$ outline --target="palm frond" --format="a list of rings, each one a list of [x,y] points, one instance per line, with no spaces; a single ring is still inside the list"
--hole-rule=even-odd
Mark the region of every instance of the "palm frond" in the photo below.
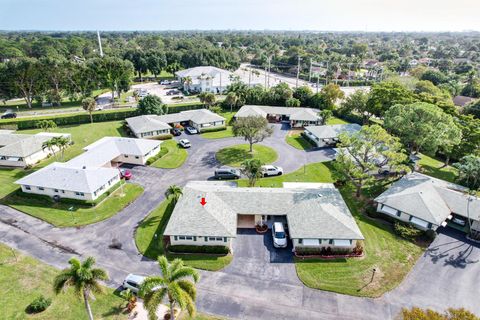
[[[190,267],[185,267],[175,270],[172,274],[170,278],[171,281],[174,281],[189,277],[191,277],[192,278],[194,282],[198,282],[199,276],[198,272],[194,269]]]
[[[177,281],[178,286],[193,300],[196,300],[196,295],[197,291],[195,286],[192,282],[185,280],[181,280]]]
[[[146,311],[147,309],[149,319],[157,320],[156,319],[156,312],[158,308],[158,307],[162,302],[167,294],[167,290],[166,288],[161,288],[163,289],[155,291],[151,291],[145,296],[144,300],[144,304]]]
[[[166,257],[164,256],[159,256],[158,259],[159,266],[163,277],[164,278],[168,279],[170,277],[169,272],[169,263]]]

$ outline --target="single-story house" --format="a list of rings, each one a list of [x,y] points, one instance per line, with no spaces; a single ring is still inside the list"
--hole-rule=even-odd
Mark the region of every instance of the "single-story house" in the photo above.
[[[196,92],[211,92],[217,94],[223,93],[231,83],[231,80],[234,75],[232,72],[211,66],[200,66],[178,71],[175,74],[180,82],[183,86],[184,90]]]
[[[361,130],[361,126],[357,124],[340,124],[338,125],[331,125],[313,126],[309,126],[305,127],[305,136],[309,138],[317,147],[321,147],[329,145],[336,144],[339,139],[339,135],[343,133],[351,134],[357,132]]]
[[[21,186],[22,192],[82,200],[95,200],[118,182],[120,177],[118,166],[123,163],[139,165],[144,165],[149,158],[156,155],[160,150],[161,141],[116,137],[105,137],[84,148],[84,153],[65,163],[56,162],[14,182]]]
[[[71,140],[71,134],[52,133],[44,132],[33,135],[31,134],[18,134],[11,130],[0,130],[0,166],[13,167],[25,167],[33,165],[46,158],[53,153],[58,151],[57,146],[51,149],[43,148],[43,144],[55,137],[65,137]]]
[[[450,225],[463,229],[468,228],[468,219],[471,220],[473,230],[480,232],[480,198],[470,195],[466,193],[466,188],[449,182],[431,177],[420,173],[415,172],[406,175],[396,182],[387,190],[375,199],[377,206],[377,211],[401,221],[410,223],[419,229],[424,230],[430,229],[435,230],[440,226]]]
[[[318,114],[318,110],[307,108],[297,107],[299,108],[291,107],[265,106],[254,105],[243,105],[234,117],[236,119],[251,116],[258,116],[263,117],[272,122],[288,121],[292,127],[302,127],[312,125],[320,125],[323,119]]]
[[[180,125],[184,126],[188,125],[193,127],[200,131],[210,128],[224,127],[226,124],[226,119],[223,117],[207,109],[199,109],[197,110],[190,110],[164,115],[145,115],[129,118],[126,119],[128,125],[135,136],[139,138],[152,137],[167,133],[173,127]]]
[[[303,183],[299,184],[293,183],[285,184],[283,188],[240,188],[233,184],[207,181],[194,181],[189,183],[184,187],[183,192],[174,209],[164,233],[169,239],[171,245],[193,245],[197,246],[216,245],[223,245],[231,248],[232,242],[236,236],[238,227],[251,228],[263,221],[267,224],[275,218],[282,217],[286,220],[289,236],[293,243],[294,249],[305,248],[327,248],[347,250],[356,247],[356,241],[364,238],[340,193],[332,184],[325,183]],[[201,198],[205,198],[206,204],[201,204]]]

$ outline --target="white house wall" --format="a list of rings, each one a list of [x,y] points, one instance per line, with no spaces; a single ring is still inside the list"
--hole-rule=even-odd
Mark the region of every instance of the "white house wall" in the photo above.
[[[200,246],[225,246],[230,248],[231,246],[232,238],[226,238],[226,242],[224,241],[224,237],[220,237],[223,239],[221,241],[213,240],[211,239],[206,241],[205,238],[214,238],[212,237],[198,236],[194,237],[192,236],[193,240],[183,240],[179,238],[183,236],[170,236],[170,244],[173,245],[179,245]]]
[[[319,248],[317,249],[326,248],[324,249],[331,248],[332,250],[336,250],[347,249],[352,250],[355,248],[357,240],[351,240],[351,245],[349,246],[337,246],[333,244],[330,244],[330,239],[314,239],[319,241],[319,245],[305,245],[304,242],[306,240],[311,240],[309,239],[296,239],[292,239],[294,249],[299,249],[306,248],[304,249],[313,248]],[[300,244],[300,240],[303,242],[301,243]]]

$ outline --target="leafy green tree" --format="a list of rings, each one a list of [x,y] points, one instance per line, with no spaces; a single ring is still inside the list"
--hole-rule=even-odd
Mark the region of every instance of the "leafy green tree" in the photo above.
[[[138,112],[141,114],[149,114],[162,115],[166,113],[166,107],[158,96],[154,95],[148,95],[139,101],[138,106]]]
[[[138,74],[141,82],[142,80],[142,74],[147,72],[148,69],[147,56],[142,50],[136,49],[131,49],[133,50],[128,50],[124,55],[124,59],[128,60],[132,63],[135,70]]]
[[[373,115],[369,113],[367,106],[367,102],[369,98],[368,93],[362,90],[356,90],[356,91],[344,99],[344,100],[340,106],[340,112],[346,114],[350,114],[354,112],[360,114],[362,117],[364,124],[368,124],[370,118]]]
[[[89,60],[84,63],[78,64],[79,63],[69,62],[67,65],[68,71],[66,77],[67,84],[66,85],[66,91],[69,95],[71,100],[77,100],[79,97],[82,98],[90,97],[94,89],[96,89],[99,84],[99,75],[96,73],[94,60]]]
[[[311,88],[309,86],[305,85],[306,86],[300,86],[295,89],[293,93],[293,97],[299,100],[301,104],[301,106],[307,106],[309,102],[311,97],[313,96],[313,92]]]
[[[480,99],[477,100],[465,106],[464,113],[467,114],[473,115],[475,118],[480,119]]]
[[[36,122],[35,126],[43,131],[49,132],[49,131],[57,128],[57,124],[52,120],[40,120]]]
[[[110,89],[112,93],[112,101],[114,101],[115,93],[120,97],[121,93],[128,91],[134,70],[132,63],[130,61],[121,59],[116,57],[104,57],[102,58],[96,58],[91,60],[91,66],[96,74],[101,85]]]
[[[249,152],[253,152],[253,144],[263,141],[266,138],[272,135],[274,129],[268,125],[268,122],[264,117],[250,116],[242,118],[236,119],[233,125],[232,129],[234,136],[238,137],[242,137],[249,143],[250,147]]]
[[[91,123],[93,123],[93,118],[92,113],[95,111],[96,107],[96,103],[95,99],[91,98],[92,97],[87,97],[82,100],[82,106],[84,110],[88,112],[90,117]]]
[[[70,140],[67,138],[62,136],[58,136],[51,139],[54,146],[60,151],[61,155],[61,159],[63,162],[64,158],[64,153],[66,149],[70,144]]]
[[[185,266],[181,259],[175,259],[170,264],[165,256],[159,256],[158,261],[161,273],[160,275],[147,277],[141,286],[139,294],[144,300],[144,305],[148,313],[149,319],[156,319],[156,311],[165,298],[168,300],[170,307],[170,319],[175,320],[175,306],[178,305],[182,310],[186,309],[190,316],[195,316],[195,311],[196,289],[195,285],[198,281],[200,277],[197,271],[191,267]]]
[[[72,287],[77,295],[84,301],[85,306],[89,319],[93,320],[93,316],[89,302],[89,299],[94,299],[94,293],[100,294],[105,292],[104,288],[101,286],[100,281],[104,281],[108,280],[108,274],[102,269],[94,268],[95,260],[93,257],[88,257],[84,262],[80,262],[77,258],[71,258],[69,261],[70,267],[63,270],[55,277],[53,288],[54,292],[58,294],[70,287]]]
[[[45,84],[48,89],[47,91],[47,95],[50,101],[55,105],[61,105],[62,99],[62,92],[66,89],[67,85],[67,75],[68,71],[67,62],[63,57],[44,57],[39,60],[39,65],[40,71],[43,75],[45,79]]]
[[[329,109],[324,109],[319,112],[319,116],[321,117],[321,123],[322,125],[326,125],[327,124],[329,119],[331,119],[333,115],[333,111]]]
[[[165,193],[165,196],[168,198],[172,198],[174,202],[175,203],[176,203],[183,193],[181,188],[179,186],[175,185],[170,185],[167,189]]]
[[[285,102],[289,99],[293,97],[293,93],[291,89],[288,85],[289,84],[283,82],[274,86],[268,91],[269,95],[269,102],[274,105],[285,105]]]
[[[56,148],[56,142],[54,139],[50,139],[48,140],[43,142],[42,144],[42,148],[43,152],[46,148],[49,152],[49,153],[55,157],[56,157],[56,152],[55,154]]]
[[[339,85],[331,83],[322,87],[321,92],[320,92],[324,99],[325,107],[327,109],[333,109],[337,100],[343,98],[344,94]]]
[[[288,99],[287,99],[285,103],[286,107],[300,107],[301,103],[301,101],[299,99],[295,98],[290,98]]]
[[[383,117],[385,112],[394,105],[399,104],[406,104],[414,102],[413,93],[401,84],[399,82],[391,81],[387,81],[375,84],[374,84],[371,89],[367,103],[367,112],[372,115]]]
[[[7,81],[7,87],[6,91],[10,93],[11,96],[18,97],[22,97],[25,101],[28,107],[31,109],[34,97],[43,95],[45,85],[45,78],[41,71],[40,63],[36,59],[30,58],[21,58],[19,59],[13,60],[6,62],[5,74],[2,79]]]
[[[480,156],[480,119],[477,119],[470,115],[460,115],[455,118],[455,122],[460,129],[462,133],[462,137],[460,143],[453,147],[452,154],[452,158],[457,159],[457,160],[467,155],[472,154]]]
[[[423,74],[422,73],[421,80],[427,80],[431,82],[435,85],[437,85],[448,82],[448,78],[445,74],[440,71],[432,69],[428,69]]]
[[[363,187],[367,185],[371,185],[375,180],[374,176],[378,169],[386,165],[391,171],[402,172],[408,170],[408,166],[404,165],[407,159],[407,155],[403,151],[402,146],[398,138],[392,136],[384,129],[378,125],[371,126],[363,126],[360,131],[352,134],[341,134],[340,137],[339,151],[335,163],[334,161],[335,173],[341,180],[345,180],[350,182],[356,187],[356,196],[359,197]]]
[[[229,93],[234,93],[237,97],[238,101],[237,102],[238,105],[242,105],[248,102],[249,103],[253,103],[247,98],[247,94],[250,92],[250,88],[244,83],[240,81],[233,81],[227,88],[226,92]],[[263,88],[262,91],[263,93]]]
[[[454,163],[453,166],[459,170],[458,182],[464,185],[473,190],[480,190],[480,157],[473,155],[468,155],[460,159],[459,163]]]
[[[166,58],[164,52],[154,51],[156,50],[152,50],[146,53],[146,64],[149,71],[153,74],[156,79],[157,75],[161,74],[162,70],[166,67]]]
[[[409,147],[411,152],[425,151],[431,153],[435,153],[440,148],[449,155],[454,145],[460,144],[461,138],[461,131],[455,123],[453,117],[447,114],[437,107],[433,105],[425,103],[415,103],[407,105],[396,105],[391,108],[385,113],[384,126],[391,132],[399,136],[404,143]]]
[[[254,187],[256,183],[257,180],[262,177],[262,169],[263,163],[258,159],[248,159],[244,161],[243,161],[241,165],[241,171],[248,179],[249,187]]]
[[[231,111],[232,113],[234,105],[236,107],[239,100],[239,99],[235,92],[228,92],[228,93],[225,99],[225,103],[230,106],[230,113]]]
[[[174,62],[169,64],[168,64],[165,69],[168,72],[172,74],[174,74],[182,68],[180,64],[178,62]]]

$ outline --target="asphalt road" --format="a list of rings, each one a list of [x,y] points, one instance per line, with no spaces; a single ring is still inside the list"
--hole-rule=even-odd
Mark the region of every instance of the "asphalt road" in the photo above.
[[[448,230],[437,238],[404,281],[398,288],[378,299],[359,298],[306,288],[295,276],[293,264],[284,253],[279,253],[270,246],[268,236],[262,237],[241,233],[234,246],[235,254],[231,265],[219,272],[201,272],[202,278],[198,285],[198,299],[197,304],[199,311],[237,319],[392,319],[402,307],[417,306],[442,310],[448,307],[465,307],[480,315],[480,305],[478,301],[478,285],[480,281],[479,246],[465,241],[464,236]],[[143,185],[146,190],[137,200],[110,219],[88,226],[76,228],[56,228],[42,221],[5,206],[0,206],[0,241],[58,268],[64,268],[68,259],[73,256],[94,256],[100,266],[108,270],[111,279],[108,285],[117,288],[128,273],[149,274],[159,273],[156,263],[139,254],[134,243],[134,234],[137,224],[164,199],[164,192],[170,184],[184,185],[187,181],[207,179],[219,164],[214,157],[215,151],[225,146],[236,144],[243,141],[236,138],[216,140],[207,140],[197,136],[188,136],[192,143],[186,163],[179,169],[159,169],[148,167],[137,167],[133,169],[134,181]],[[307,153],[293,148],[284,142],[285,131],[277,124],[274,136],[261,143],[275,148],[279,155],[277,163],[288,172],[298,169],[305,163],[330,160],[332,156],[332,150],[320,150]],[[108,248],[114,238],[122,244],[122,250]]]

